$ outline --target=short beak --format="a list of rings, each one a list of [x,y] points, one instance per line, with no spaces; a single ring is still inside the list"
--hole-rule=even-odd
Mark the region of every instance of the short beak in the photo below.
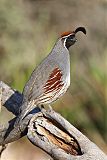
[[[74,43],[78,41],[77,40],[75,36],[72,40]]]

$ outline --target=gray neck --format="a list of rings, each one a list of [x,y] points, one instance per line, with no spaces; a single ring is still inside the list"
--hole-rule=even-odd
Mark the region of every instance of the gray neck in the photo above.
[[[58,39],[58,40],[54,46],[52,50],[52,52],[56,52],[54,53],[58,52],[59,54],[65,52],[65,53],[68,52],[69,53],[68,49],[65,47],[64,46],[64,45],[61,39]]]

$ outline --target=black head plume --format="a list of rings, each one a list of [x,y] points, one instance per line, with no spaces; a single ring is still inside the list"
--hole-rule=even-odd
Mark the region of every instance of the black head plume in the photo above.
[[[86,29],[83,27],[79,27],[74,31],[75,33],[75,34],[80,31],[84,33],[85,35],[86,33]]]

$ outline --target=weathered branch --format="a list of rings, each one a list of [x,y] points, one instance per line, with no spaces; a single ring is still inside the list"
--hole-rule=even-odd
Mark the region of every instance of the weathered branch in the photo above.
[[[49,111],[43,110],[42,113],[38,113],[32,117],[32,118],[29,124],[28,134],[27,135],[31,142],[44,150],[55,159],[58,160],[78,160],[76,159],[85,160],[107,160],[107,158],[105,154],[92,142],[85,136],[73,126],[59,114],[52,110]]]
[[[59,114],[52,110],[47,111],[44,109],[41,110],[37,108],[34,111],[26,116],[20,124],[14,125],[17,118],[17,117],[13,119],[8,123],[5,126],[1,125],[0,128],[0,145],[3,145],[9,143],[18,139],[25,135],[27,135],[28,139],[35,145],[36,145],[41,148],[53,157],[54,159],[59,160],[107,160],[107,156],[92,142],[85,136],[73,126]],[[11,112],[17,116],[19,116],[19,110],[22,103],[23,96],[17,91],[13,90],[5,84],[2,82],[0,82],[0,88],[2,89],[1,104],[5,107]]]
[[[26,135],[28,123],[32,116],[32,114],[27,115],[19,125],[18,123],[16,127],[15,123],[17,118],[18,117],[14,118],[6,124],[4,125],[0,125],[0,145],[3,145],[14,141],[17,140],[25,135]],[[9,111],[16,115],[20,114],[19,113],[19,110],[21,106],[23,97],[19,92],[14,90],[4,83],[2,82],[0,82],[0,87],[2,91],[1,104],[3,106]],[[35,111],[35,112],[39,112],[40,111],[37,107]]]
[[[6,109],[7,107],[7,110],[11,112],[15,115],[18,115],[19,113],[19,109],[21,105],[23,97],[22,94],[15,90],[14,90],[7,85],[1,81],[0,82],[0,89],[2,93],[1,101],[1,105],[5,107]]]

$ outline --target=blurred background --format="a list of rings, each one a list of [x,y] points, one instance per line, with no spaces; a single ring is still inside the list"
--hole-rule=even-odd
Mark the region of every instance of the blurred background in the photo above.
[[[13,0],[0,0],[0,79],[12,87],[22,92],[24,86],[34,68],[48,55],[57,39],[62,32],[72,30],[79,26],[83,26],[87,29],[87,34],[86,36],[80,33],[77,34],[78,42],[70,48],[71,62],[71,85],[68,92],[58,101],[51,105],[56,111],[60,113],[69,121],[90,139],[94,142],[107,154],[107,0],[95,0],[91,1],[85,0],[81,0],[77,1],[73,0]],[[23,160],[23,156],[27,160],[31,159],[34,160],[47,160],[48,158],[47,154],[31,144],[26,138],[23,138],[16,142],[9,144],[2,156],[2,160]],[[5,122],[14,116],[9,113],[3,108],[0,117],[0,121]]]

